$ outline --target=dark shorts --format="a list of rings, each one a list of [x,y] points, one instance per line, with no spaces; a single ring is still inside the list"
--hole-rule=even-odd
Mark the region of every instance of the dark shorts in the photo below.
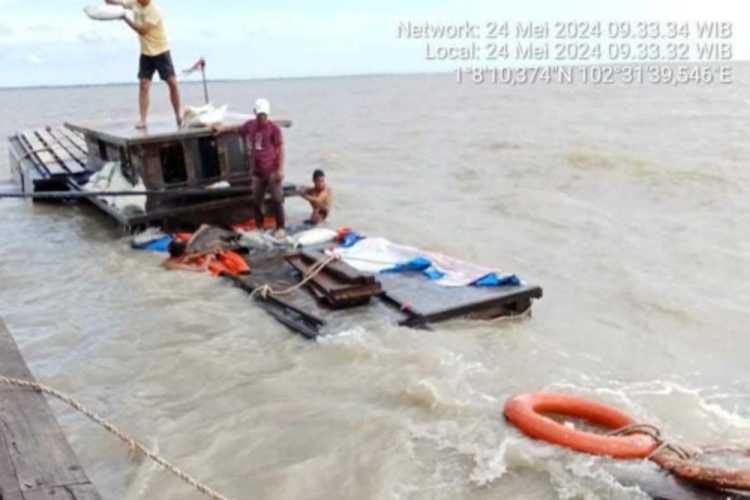
[[[148,56],[141,53],[138,78],[142,80],[152,80],[154,73],[158,71],[160,77],[163,82],[176,75],[170,51],[168,51],[155,56]]]

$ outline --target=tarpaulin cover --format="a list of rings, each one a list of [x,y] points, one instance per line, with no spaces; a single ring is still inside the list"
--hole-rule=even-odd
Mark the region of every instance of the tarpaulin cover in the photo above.
[[[448,287],[481,286],[521,286],[521,280],[515,275],[505,275],[493,269],[462,261],[439,253],[424,251],[411,247],[397,244],[383,238],[364,238],[349,248],[338,248],[332,251],[340,256],[344,262],[363,272],[377,273],[384,272],[422,272],[437,284]]]

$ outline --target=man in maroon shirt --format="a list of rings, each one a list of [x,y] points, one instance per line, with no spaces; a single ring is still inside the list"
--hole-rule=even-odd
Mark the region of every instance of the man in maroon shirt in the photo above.
[[[275,238],[286,238],[285,223],[283,184],[284,174],[284,163],[285,157],[281,129],[269,119],[270,109],[270,102],[265,99],[258,99],[255,104],[254,111],[256,118],[248,121],[239,128],[239,132],[245,143],[248,157],[248,164],[252,174],[252,186],[254,201],[254,214],[257,228],[261,230],[264,226],[263,206],[266,193],[270,192],[275,217],[276,227]],[[219,133],[227,130],[219,126],[214,132]]]

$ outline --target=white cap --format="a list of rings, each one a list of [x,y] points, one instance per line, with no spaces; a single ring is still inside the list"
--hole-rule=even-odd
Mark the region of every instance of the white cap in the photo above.
[[[254,108],[254,112],[256,115],[263,114],[270,115],[270,102],[266,99],[260,98],[256,100]]]

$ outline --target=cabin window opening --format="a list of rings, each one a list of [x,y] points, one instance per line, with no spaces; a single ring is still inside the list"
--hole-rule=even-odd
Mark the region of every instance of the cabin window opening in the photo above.
[[[204,179],[216,178],[221,176],[221,166],[218,151],[216,139],[212,137],[207,137],[199,139],[199,145],[201,172],[201,177]]]
[[[184,183],[188,180],[183,149],[180,143],[166,145],[161,147],[160,152],[160,157],[163,179],[166,184]]]
[[[98,142],[99,156],[102,160],[106,162],[108,159],[107,147],[106,143],[100,140]]]

